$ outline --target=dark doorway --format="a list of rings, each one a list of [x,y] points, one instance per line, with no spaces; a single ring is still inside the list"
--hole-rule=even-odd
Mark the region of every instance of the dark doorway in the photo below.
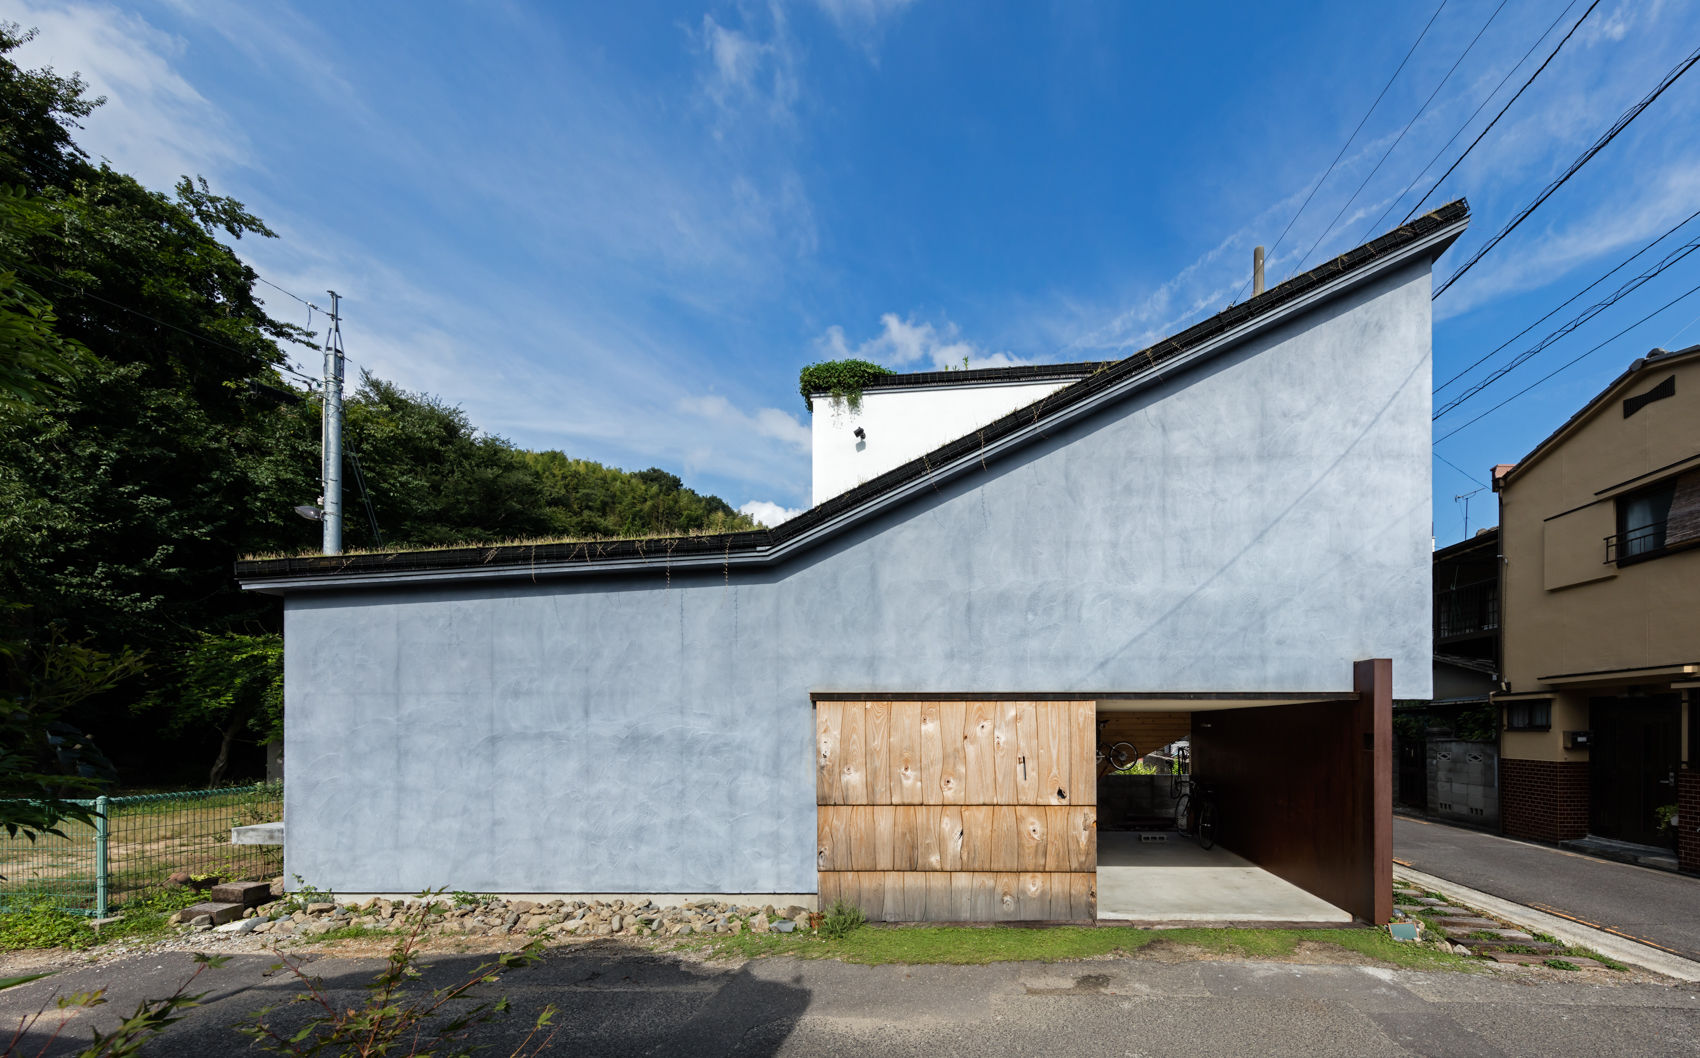
[[[1679,766],[1680,698],[1676,694],[1590,698],[1590,719],[1593,741],[1590,753],[1590,831],[1598,836],[1649,845],[1666,844],[1667,835],[1657,827],[1656,808],[1676,802],[1675,776]]]
[[[1426,739],[1396,738],[1398,774],[1398,800],[1405,806],[1424,811],[1428,809],[1428,786],[1427,745]]]

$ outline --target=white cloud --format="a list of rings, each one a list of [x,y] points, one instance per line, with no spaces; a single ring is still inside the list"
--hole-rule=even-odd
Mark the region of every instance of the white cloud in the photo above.
[[[733,425],[756,436],[771,438],[798,450],[807,451],[810,445],[810,429],[793,416],[776,408],[759,408],[753,413],[746,413],[736,407],[725,397],[715,394],[679,398],[676,405],[680,411],[716,423]]]
[[[798,516],[805,512],[803,508],[793,509],[768,501],[760,500],[752,500],[740,506],[737,511],[750,517],[762,525],[771,528]]]
[[[251,165],[250,142],[225,114],[176,72],[172,63],[185,49],[184,41],[106,3],[42,4],[34,0],[12,0],[5,16],[41,33],[13,55],[25,67],[52,66],[59,74],[80,73],[89,86],[89,96],[105,96],[107,101],[85,120],[76,141],[95,158],[108,158],[152,189],[170,189],[182,175],[215,175],[234,165]]]
[[[909,6],[914,0],[816,0],[817,5],[832,21],[842,37],[863,50],[869,61],[878,64],[877,48],[883,36],[883,23]]]
[[[699,33],[694,35],[700,50],[709,58],[710,68],[703,73],[703,88],[725,121],[753,108],[782,123],[790,120],[799,95],[800,48],[790,32],[784,8],[772,1],[764,9],[744,11],[743,28],[724,25],[705,12]],[[766,33],[761,29],[764,14]]]
[[[823,358],[834,360],[852,358],[864,359],[890,366],[903,366],[924,362],[933,370],[1009,366],[1028,362],[1005,352],[989,352],[961,338],[957,326],[947,321],[942,328],[928,322],[917,323],[913,318],[902,318],[893,312],[881,315],[882,332],[878,335],[851,347],[841,326],[833,325],[816,340],[817,353]]]

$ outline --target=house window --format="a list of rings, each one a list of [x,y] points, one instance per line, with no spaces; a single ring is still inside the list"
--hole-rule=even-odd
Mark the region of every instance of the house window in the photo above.
[[[1616,559],[1620,562],[1634,558],[1652,555],[1664,550],[1667,543],[1667,529],[1676,483],[1672,481],[1619,499],[1617,504],[1618,534],[1616,541]]]
[[[1506,703],[1506,731],[1550,731],[1551,721],[1551,700],[1533,700]]]

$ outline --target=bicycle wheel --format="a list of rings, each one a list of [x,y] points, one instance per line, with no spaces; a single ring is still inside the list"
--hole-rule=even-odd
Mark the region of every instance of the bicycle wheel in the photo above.
[[[1130,767],[1139,760],[1139,754],[1137,749],[1133,744],[1124,741],[1116,743],[1110,750],[1110,761],[1114,771],[1122,771]]]
[[[1200,848],[1206,850],[1212,848],[1214,844],[1215,806],[1211,801],[1206,800],[1201,803],[1198,810],[1197,832],[1196,837]]]
[[[1190,833],[1190,823],[1191,797],[1190,792],[1182,795],[1176,803],[1175,812],[1175,827],[1178,832],[1184,835]]]

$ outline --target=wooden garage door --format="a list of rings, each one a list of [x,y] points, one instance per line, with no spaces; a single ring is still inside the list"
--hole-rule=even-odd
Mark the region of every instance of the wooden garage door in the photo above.
[[[1090,701],[817,701],[818,887],[823,906],[840,899],[860,906],[872,921],[1092,920],[1095,916],[1096,824],[1095,705]]]

